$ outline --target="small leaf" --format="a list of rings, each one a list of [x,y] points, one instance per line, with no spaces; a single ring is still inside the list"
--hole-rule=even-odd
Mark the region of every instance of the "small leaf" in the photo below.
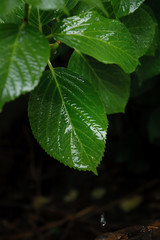
[[[17,0],[1,0],[0,3],[0,15],[4,15],[9,13],[11,10],[15,8],[18,2]]]
[[[154,37],[150,46],[148,50],[145,55],[150,56],[155,56],[156,52],[156,51],[158,48],[159,42],[160,40],[159,27],[157,24]]]
[[[118,66],[114,65],[106,65],[97,61],[94,59],[90,57],[86,56],[79,52],[74,52],[71,57],[69,63],[68,68],[82,76],[90,82],[98,93],[106,109],[106,114],[111,114],[120,112],[124,112],[129,96],[130,90],[130,79],[129,75],[124,73]]]
[[[83,2],[85,2],[83,3],[93,6],[91,7],[96,7],[99,8],[108,18],[108,13],[105,8],[102,2],[102,0],[79,0]]]
[[[138,63],[138,60],[134,41],[125,25],[116,20],[108,19],[102,16],[95,12],[86,12],[77,16],[69,17],[58,23],[53,31],[53,35],[56,40],[60,40],[69,46],[74,48],[90,56],[91,56],[104,63],[114,63],[122,67],[125,72],[129,73],[134,71]]]
[[[68,14],[68,10],[67,10],[65,1],[63,0],[27,0],[27,2],[38,8],[46,10],[55,9],[59,9],[63,11],[67,14]]]
[[[105,15],[106,17],[110,16],[110,18],[115,18],[115,16],[113,14],[113,9],[111,4],[108,0],[108,2],[100,1],[100,3],[104,4],[101,6],[97,6],[99,2],[98,2],[94,0],[93,1],[93,2],[92,4],[92,0],[91,0],[90,5],[88,1],[86,1],[80,0],[76,7],[75,7],[73,11],[73,15],[78,15],[84,12],[92,11],[96,11],[100,13],[101,15]]]
[[[152,18],[154,21],[156,25],[155,34],[149,49],[148,50],[145,55],[150,56],[155,56],[156,52],[156,51],[158,48],[160,37],[159,30],[159,26],[157,20],[157,19],[154,12],[153,11],[150,6],[146,5],[143,5],[143,7]]]
[[[123,16],[129,15],[129,14],[134,12],[134,11],[140,7],[140,5],[146,0],[111,0],[111,2],[113,6],[114,12],[116,16],[117,17],[119,18]]]
[[[0,63],[1,61],[0,70],[0,109],[2,109],[2,106],[7,102],[14,99],[20,95],[27,92],[32,90],[38,83],[41,75],[47,63],[49,56],[49,46],[47,41],[45,37],[35,29],[29,26],[18,26],[14,24],[0,24]]]
[[[132,36],[136,43],[137,52],[139,57],[143,56],[146,53],[150,46],[153,40],[155,33],[157,23],[152,18],[145,9],[141,8],[140,7],[137,11],[130,15],[125,17],[122,19],[121,20],[126,26],[129,30],[131,32]]]
[[[77,4],[79,1],[80,0],[65,0],[67,9],[70,10],[74,8]]]
[[[160,74],[160,52],[157,52],[155,56],[145,56],[141,58],[141,65],[137,68],[136,73],[137,77],[138,76],[140,84],[141,82],[141,85],[143,81],[151,78],[155,76]]]
[[[35,137],[48,154],[68,166],[80,170],[87,170],[96,173],[96,169],[102,158],[105,146],[106,132],[108,124],[104,108],[98,96],[89,83],[78,75],[64,68],[58,68],[53,72],[47,71],[44,75],[40,83],[31,95],[29,103],[29,118],[32,130]]]

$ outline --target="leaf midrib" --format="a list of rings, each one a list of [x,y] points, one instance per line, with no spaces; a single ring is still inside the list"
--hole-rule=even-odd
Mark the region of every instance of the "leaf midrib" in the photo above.
[[[106,86],[103,81],[98,75],[91,65],[80,51],[76,50],[75,50],[81,57],[88,66],[90,69],[92,73],[93,73],[100,83],[106,90],[107,92],[108,90],[106,87]],[[112,83],[111,86],[113,86]],[[94,89],[98,90],[97,89],[97,88]],[[93,86],[95,87],[95,85]]]
[[[131,59],[135,62],[135,58],[130,55],[125,51],[120,48],[119,48],[116,46],[112,44],[111,43],[111,42],[102,41],[101,39],[96,38],[84,35],[72,34],[57,33],[56,35],[59,36],[74,36],[72,37],[76,36],[85,38],[94,40],[99,41],[104,43],[102,44],[105,44],[109,46],[113,47],[113,49],[118,49],[118,51],[123,52],[121,53],[125,54]]]
[[[71,124],[73,130],[75,134],[75,135],[77,138],[80,144],[80,145],[84,152],[89,162],[91,162],[90,158],[89,158],[87,153],[86,152],[86,151],[83,146],[83,145],[80,140],[78,136],[71,120],[67,109],[65,103],[63,96],[61,92],[61,91],[56,75],[54,70],[53,67],[50,66],[52,66],[50,62],[49,64],[51,72],[56,84],[58,91],[60,95],[61,101],[62,99],[62,104],[64,107],[69,120]]]
[[[99,81],[101,84],[102,82],[102,85],[106,88],[104,84],[103,83],[103,82],[96,72],[94,70],[92,67],[83,55],[80,51],[76,50],[75,50],[81,57],[88,66],[95,76]]]

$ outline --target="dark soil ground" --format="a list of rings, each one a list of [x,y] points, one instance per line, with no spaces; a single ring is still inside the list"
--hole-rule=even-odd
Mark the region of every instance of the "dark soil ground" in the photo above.
[[[0,240],[76,240],[125,240],[129,239],[134,240],[160,240],[160,169],[158,164],[159,160],[159,145],[149,143],[142,126],[141,121],[141,109],[136,108],[134,104],[128,109],[125,115],[121,114],[115,115],[109,117],[110,123],[105,155],[101,164],[98,169],[99,176],[89,172],[80,172],[66,167],[57,161],[49,157],[41,148],[34,138],[31,132],[27,116],[27,104],[28,96],[23,96],[17,100],[6,105],[3,112],[0,117],[0,230]]]

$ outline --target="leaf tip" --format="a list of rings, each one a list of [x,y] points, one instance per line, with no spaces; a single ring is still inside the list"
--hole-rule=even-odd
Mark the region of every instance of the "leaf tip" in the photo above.
[[[91,171],[97,176],[98,176],[98,173],[96,168],[93,168]]]

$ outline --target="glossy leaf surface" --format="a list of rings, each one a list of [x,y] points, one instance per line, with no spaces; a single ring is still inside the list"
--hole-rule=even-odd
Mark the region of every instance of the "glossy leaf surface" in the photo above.
[[[90,57],[86,56],[79,52],[74,52],[71,57],[69,63],[68,68],[82,76],[90,82],[93,86],[97,92],[101,99],[106,109],[107,114],[111,114],[120,112],[124,112],[129,96],[130,90],[130,79],[129,75],[124,73],[118,66],[114,65],[105,65]]]
[[[86,12],[88,13],[83,13],[77,16],[70,17],[65,19],[57,24],[53,32],[53,35],[56,40],[60,40],[69,46],[74,48],[90,56],[91,56],[104,63],[114,63],[122,67],[125,72],[129,73],[135,70],[138,63],[137,55],[134,41],[131,36],[127,28],[123,24],[118,21],[105,18],[95,12]]]
[[[156,23],[153,19],[147,12],[145,9],[141,8],[140,7],[137,11],[130,15],[123,18],[122,21],[126,26],[129,30],[131,32],[132,36],[136,43],[137,52],[139,57],[143,56],[146,53],[150,46],[153,40],[155,33],[156,27]]]
[[[123,16],[129,15],[129,14],[134,12],[134,11],[140,7],[140,5],[146,0],[111,0],[111,2],[113,6],[114,12],[116,16],[117,17],[119,18]]]
[[[45,73],[40,83],[31,95],[29,103],[29,117],[32,130],[35,137],[48,154],[68,166],[80,170],[88,170],[96,173],[96,169],[102,158],[105,146],[106,133],[107,127],[107,120],[104,107],[95,91],[87,81],[76,74],[64,68],[57,68],[54,74],[49,71]]]
[[[1,61],[0,68],[0,110],[6,102],[14,99],[20,95],[27,92],[32,90],[38,83],[41,75],[46,65],[47,61],[49,57],[49,46],[46,38],[33,28],[31,27],[22,25],[20,27],[14,24],[0,24],[0,63]]]
[[[4,15],[8,13],[13,9],[15,8],[18,2],[17,0],[1,0],[0,3],[0,15]]]

